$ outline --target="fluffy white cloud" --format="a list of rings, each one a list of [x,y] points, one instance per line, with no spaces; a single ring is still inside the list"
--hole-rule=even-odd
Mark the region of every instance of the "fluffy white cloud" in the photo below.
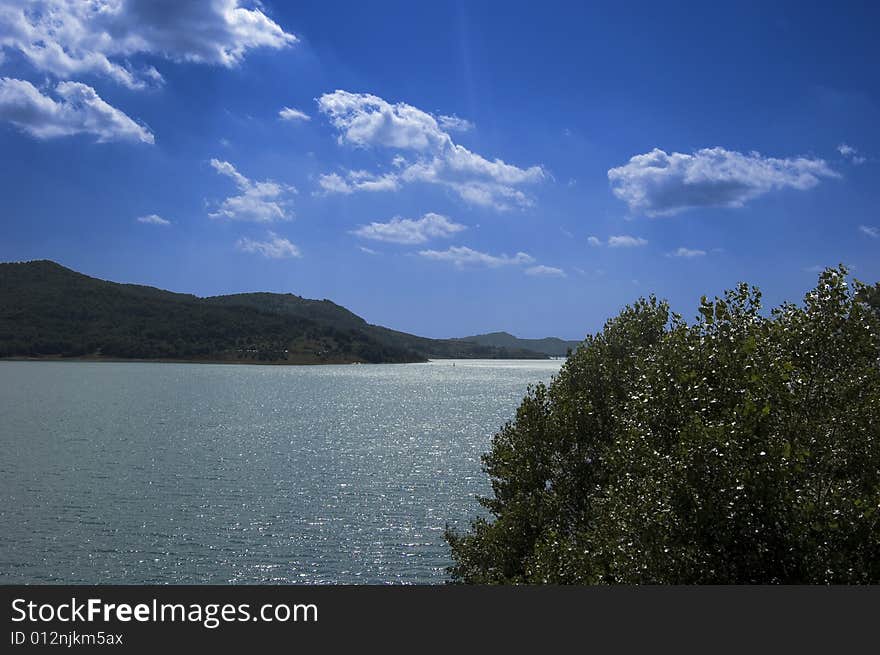
[[[374,222],[364,225],[352,232],[359,237],[373,240],[404,244],[422,244],[433,238],[447,238],[466,229],[466,226],[454,222],[442,215],[434,213],[427,213],[420,219],[408,219],[396,217],[387,222]]]
[[[610,169],[608,175],[614,195],[628,204],[630,210],[652,216],[674,214],[690,208],[709,207],[740,207],[750,200],[774,190],[788,188],[804,190],[814,187],[824,177],[839,177],[824,160],[801,157],[781,159],[766,157],[756,152],[744,154],[719,147],[700,149],[692,154],[675,153],[669,154],[657,148],[648,153],[634,156],[626,165]]]
[[[271,259],[296,258],[301,257],[301,252],[298,247],[285,238],[283,238],[273,232],[268,232],[266,241],[259,241],[248,238],[242,238],[237,241],[236,246],[239,250],[250,253],[258,254]]]
[[[77,82],[60,82],[54,90],[58,100],[45,95],[28,81],[10,78],[0,78],[0,120],[8,121],[35,137],[42,139],[80,134],[89,134],[95,136],[99,142],[118,141],[138,141],[150,144],[154,143],[154,136],[149,130],[103,100],[92,87]]]
[[[648,241],[644,238],[627,235],[609,236],[607,243],[609,247],[638,247],[647,245]]]
[[[707,254],[705,250],[696,249],[692,249],[684,247],[680,247],[671,253],[670,252],[670,256],[676,257],[689,258],[693,258],[705,256]]]
[[[319,109],[340,132],[338,139],[340,143],[348,143],[358,146],[381,146],[400,149],[431,152],[441,149],[451,142],[449,135],[442,130],[432,115],[405,103],[390,104],[378,96],[337,90],[323,95],[318,100]]]
[[[166,226],[171,224],[171,221],[164,218],[156,214],[148,214],[150,215],[141,216],[135,219],[137,222],[145,224],[157,225]]]
[[[528,206],[531,202],[527,195],[516,187],[541,181],[547,175],[541,166],[535,166],[525,169],[507,163],[500,159],[489,160],[455,143],[449,133],[433,115],[405,103],[392,104],[375,95],[354,93],[339,90],[319,97],[318,104],[320,111],[325,114],[339,133],[338,143],[361,147],[378,147],[412,152],[416,161],[410,162],[397,153],[391,163],[400,170],[395,178],[403,183],[419,182],[446,185],[467,202],[506,210],[513,205]]]
[[[215,212],[208,214],[213,218],[227,218],[233,220],[265,223],[288,220],[293,217],[287,211],[286,195],[297,192],[294,187],[270,181],[252,181],[237,171],[231,163],[213,158],[209,163],[218,173],[232,179],[241,192],[239,195],[227,197]]]
[[[601,241],[595,236],[589,236],[587,240],[590,246],[597,247],[601,245]]]
[[[526,274],[531,276],[552,277],[566,277],[565,272],[560,268],[542,265],[538,265],[527,268],[525,272]]]
[[[323,194],[350,194],[356,191],[390,191],[397,190],[400,186],[397,176],[391,173],[378,175],[362,171],[347,171],[344,177],[336,173],[319,175],[318,182]]]
[[[860,225],[859,228],[860,232],[872,238],[880,238],[880,228],[872,226]]]
[[[140,88],[161,81],[161,75],[151,65],[135,71],[128,60],[136,55],[148,55],[174,60],[233,66],[241,61],[248,50],[259,47],[282,48],[297,41],[266,15],[258,3],[251,9],[242,7],[239,0],[207,0],[202,2],[167,0],[13,0],[0,3],[0,47],[20,52],[36,69],[61,77],[87,73],[104,75],[130,88]]]
[[[495,268],[514,265],[528,265],[534,263],[534,258],[523,252],[518,252],[513,256],[503,255],[493,255],[471,249],[467,247],[453,246],[444,251],[430,250],[419,251],[419,255],[433,260],[453,263],[457,268],[474,267],[484,267]]]
[[[279,112],[279,116],[282,120],[291,121],[307,121],[312,120],[310,116],[304,112],[298,109],[288,107],[284,107]]]

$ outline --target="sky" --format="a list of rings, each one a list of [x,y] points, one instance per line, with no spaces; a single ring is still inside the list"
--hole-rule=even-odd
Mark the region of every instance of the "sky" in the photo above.
[[[374,323],[434,338],[505,330],[522,337],[583,338],[640,296],[654,293],[691,319],[702,295],[715,296],[743,280],[761,287],[767,307],[801,299],[824,266],[844,263],[864,282],[880,280],[880,48],[878,3],[734,2],[336,2],[117,0],[0,0],[0,261],[50,259],[91,276],[202,295],[266,290],[334,300]]]

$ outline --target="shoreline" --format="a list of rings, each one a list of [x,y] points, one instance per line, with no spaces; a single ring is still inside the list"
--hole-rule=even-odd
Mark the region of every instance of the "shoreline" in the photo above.
[[[342,366],[365,365],[369,366],[387,365],[423,364],[435,361],[496,361],[500,362],[523,361],[533,361],[537,362],[554,361],[559,358],[472,358],[456,357],[452,358],[434,357],[426,359],[401,362],[369,362],[349,360],[339,361],[294,362],[284,361],[246,361],[224,360],[188,359],[171,359],[161,358],[151,359],[129,358],[81,357],[4,357],[0,358],[0,363],[7,362],[49,362],[72,363],[136,363],[181,364],[232,365],[270,366]]]
[[[227,360],[191,359],[180,359],[158,358],[153,359],[135,358],[81,357],[48,357],[6,357],[0,358],[0,362],[37,362],[102,363],[148,363],[173,364],[242,365],[271,366],[316,366],[339,365],[371,365],[394,364],[426,363],[430,360],[416,360],[404,362],[368,362],[353,360],[301,362],[281,361],[249,361]]]

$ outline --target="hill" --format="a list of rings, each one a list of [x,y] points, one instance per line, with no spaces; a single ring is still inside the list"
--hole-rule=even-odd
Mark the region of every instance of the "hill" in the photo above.
[[[310,300],[290,294],[254,293],[202,298],[139,285],[117,283],[89,277],[50,261],[0,264],[0,357],[127,359],[284,363],[415,362],[433,358],[544,358],[543,354],[523,349],[450,340],[429,339],[375,326],[330,300]]]
[[[486,334],[464,337],[460,340],[476,343],[480,345],[493,347],[530,350],[554,357],[561,356],[567,356],[569,351],[574,351],[580,342],[563,340],[555,337],[549,337],[541,339],[520,339],[506,332],[494,332]]]

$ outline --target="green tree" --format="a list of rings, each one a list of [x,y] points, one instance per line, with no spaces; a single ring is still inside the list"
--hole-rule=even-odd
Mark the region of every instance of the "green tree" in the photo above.
[[[637,301],[579,346],[550,385],[532,387],[514,417],[495,437],[483,467],[491,479],[493,496],[481,500],[491,515],[474,521],[468,534],[447,533],[455,564],[450,570],[454,581],[472,583],[627,583],[880,583],[880,314],[876,309],[876,288],[846,282],[846,269],[826,269],[802,306],[786,304],[762,316],[759,290],[743,285],[714,300],[702,299],[697,320],[690,326],[654,297]]]

